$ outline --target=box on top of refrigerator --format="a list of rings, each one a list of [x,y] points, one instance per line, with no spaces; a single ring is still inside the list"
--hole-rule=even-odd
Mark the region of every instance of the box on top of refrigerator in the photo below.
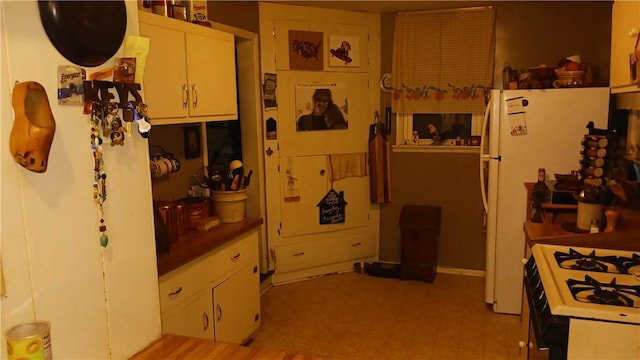
[[[190,4],[189,11],[190,17],[190,21],[196,23],[209,22],[208,15],[208,10],[207,1],[192,0],[188,3]]]

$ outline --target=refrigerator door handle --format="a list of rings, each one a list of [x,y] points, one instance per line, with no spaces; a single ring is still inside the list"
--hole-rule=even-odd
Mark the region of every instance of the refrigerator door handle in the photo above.
[[[488,135],[487,131],[490,117],[490,111],[492,104],[493,99],[490,97],[488,101],[484,115],[482,124],[481,128],[480,151],[480,156],[481,160],[489,157],[489,151],[488,144],[486,144]]]
[[[485,214],[485,223],[486,221],[486,214],[488,214],[488,196],[485,181],[486,176],[484,163],[491,159],[488,148],[485,144],[487,136],[488,122],[490,114],[490,110],[492,103],[492,98],[490,97],[487,105],[482,124],[481,130],[480,153],[480,176],[481,196],[484,210]]]

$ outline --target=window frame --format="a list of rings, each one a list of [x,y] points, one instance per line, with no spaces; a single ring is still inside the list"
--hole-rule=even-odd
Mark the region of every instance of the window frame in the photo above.
[[[413,113],[396,113],[396,146],[405,146],[414,147],[418,146],[423,147],[430,147],[434,148],[438,147],[442,147],[442,145],[435,146],[431,144],[431,140],[425,139],[420,139],[417,145],[413,143],[413,137],[412,133],[413,129]],[[482,123],[484,114],[480,113],[472,113],[471,122],[471,136],[480,136],[482,132]],[[475,148],[479,148],[479,146],[456,146],[454,147]],[[444,146],[450,145],[448,140]]]

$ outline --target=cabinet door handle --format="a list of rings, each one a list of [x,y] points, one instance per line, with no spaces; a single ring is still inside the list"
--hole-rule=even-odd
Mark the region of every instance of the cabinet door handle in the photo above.
[[[235,262],[236,261],[239,259],[241,254],[239,253],[237,253],[237,254],[231,257],[230,256],[230,260]]]
[[[188,106],[188,100],[189,96],[188,93],[188,89],[187,84],[183,84],[182,89],[182,93],[183,107],[185,110]]]
[[[222,317],[222,309],[219,303],[217,306],[217,322],[220,322]]]
[[[207,331],[209,324],[209,320],[208,316],[206,312],[203,312],[203,330]]]
[[[360,242],[355,242],[357,243],[353,243],[352,246],[353,247],[360,246],[363,244]]]
[[[194,109],[197,108],[198,104],[198,94],[197,89],[195,84],[192,84],[192,88],[193,104]]]
[[[299,252],[294,254],[292,255],[296,257],[304,255],[306,253],[302,252]]]
[[[168,294],[170,296],[174,296],[178,294],[182,291],[182,287],[180,286],[177,290],[173,291]]]

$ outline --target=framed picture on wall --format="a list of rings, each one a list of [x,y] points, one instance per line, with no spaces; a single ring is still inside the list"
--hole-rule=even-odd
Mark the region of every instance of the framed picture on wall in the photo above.
[[[185,159],[197,158],[201,156],[201,145],[200,126],[186,126],[183,128],[184,134],[184,141],[185,155]]]

